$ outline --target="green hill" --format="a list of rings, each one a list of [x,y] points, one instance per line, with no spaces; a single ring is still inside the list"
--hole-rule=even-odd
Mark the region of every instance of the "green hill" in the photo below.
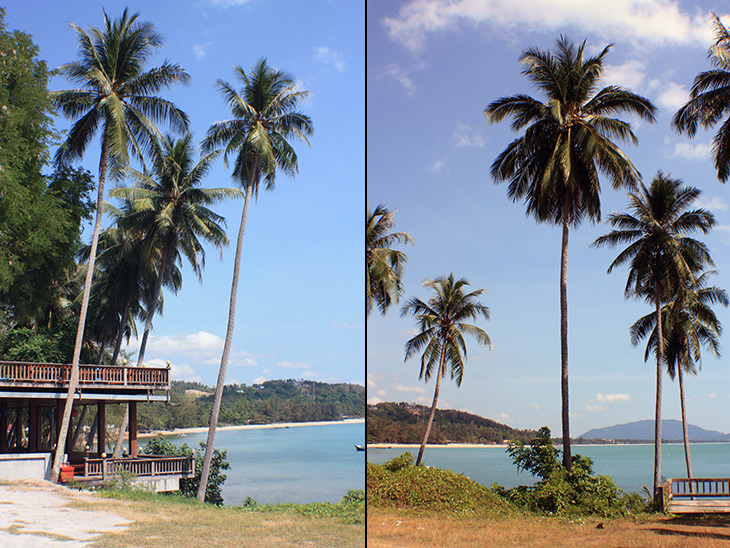
[[[437,409],[428,443],[440,444],[453,443],[471,443],[478,444],[501,443],[505,440],[510,440],[528,442],[537,435],[534,430],[518,430],[492,420],[462,411]],[[406,403],[383,402],[378,404],[367,406],[367,418],[366,437],[367,443],[421,443],[430,408],[425,406]]]

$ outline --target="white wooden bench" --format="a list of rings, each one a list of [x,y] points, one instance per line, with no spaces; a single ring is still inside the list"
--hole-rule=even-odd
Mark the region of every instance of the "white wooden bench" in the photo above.
[[[665,505],[663,511],[676,514],[701,513],[730,513],[730,478],[672,478],[663,484]]]

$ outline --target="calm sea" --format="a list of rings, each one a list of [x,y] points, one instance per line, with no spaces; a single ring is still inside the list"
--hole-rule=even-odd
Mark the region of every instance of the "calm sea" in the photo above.
[[[226,505],[238,505],[248,496],[260,503],[280,503],[337,502],[351,489],[364,489],[365,463],[365,453],[355,450],[354,444],[363,445],[365,438],[365,423],[333,424],[272,429],[226,430],[216,432],[215,448],[228,451],[227,459],[230,465],[222,492]],[[205,441],[206,433],[166,437],[178,445],[186,443],[192,448],[198,448],[199,442]]]
[[[486,486],[496,482],[508,488],[518,485],[531,485],[534,481],[533,476],[526,472],[519,473],[504,448],[487,446],[463,448],[437,447],[427,447],[424,454],[424,465],[450,469]],[[626,492],[641,491],[644,486],[651,488],[653,477],[654,447],[650,445],[573,445],[573,452],[591,458],[594,463],[594,471],[598,474],[610,476]],[[730,477],[730,444],[691,444],[690,449],[694,477]],[[683,444],[663,445],[662,458],[662,474],[663,478],[686,477]],[[385,449],[367,448],[367,460],[373,463],[380,464],[408,450],[416,457],[419,448],[405,449]]]

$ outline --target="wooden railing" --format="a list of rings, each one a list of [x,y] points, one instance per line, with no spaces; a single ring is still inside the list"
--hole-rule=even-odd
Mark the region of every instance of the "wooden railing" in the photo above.
[[[89,478],[106,478],[111,475],[123,472],[129,473],[139,477],[148,477],[191,474],[193,470],[193,457],[146,456],[141,458],[118,458],[98,459],[84,458],[84,477]]]
[[[170,390],[170,368],[153,368],[141,367],[81,364],[79,368],[79,386],[130,388],[138,388],[158,390]],[[70,379],[71,365],[67,364],[0,361],[0,385],[7,384],[15,386],[36,386],[67,385]]]

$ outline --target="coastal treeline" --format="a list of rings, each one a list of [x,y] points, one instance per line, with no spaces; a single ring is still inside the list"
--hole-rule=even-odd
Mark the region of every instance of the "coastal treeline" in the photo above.
[[[438,444],[453,443],[487,444],[501,443],[505,440],[526,442],[535,437],[536,432],[532,430],[518,430],[498,422],[463,411],[436,409],[428,443]],[[421,443],[423,438],[423,425],[430,412],[428,406],[406,403],[383,402],[378,404],[367,406],[367,415],[366,438],[367,443],[397,443],[410,444]]]
[[[270,380],[256,385],[231,384],[224,387],[219,420],[220,425],[264,424],[287,422],[332,421],[347,417],[363,417],[365,412],[365,390],[363,386],[342,383],[333,384],[304,380]],[[195,382],[173,381],[171,393],[172,406],[159,403],[142,404],[138,406],[138,424],[140,429],[157,430],[207,426],[214,398],[214,388]],[[113,406],[120,408],[108,413],[108,422],[118,421],[123,413],[121,406]]]

